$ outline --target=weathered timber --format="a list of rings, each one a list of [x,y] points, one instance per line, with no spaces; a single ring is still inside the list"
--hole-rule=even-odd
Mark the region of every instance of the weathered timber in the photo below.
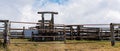
[[[111,39],[111,46],[114,46],[115,45],[115,41],[114,32],[114,24],[111,23],[110,25],[110,29]]]

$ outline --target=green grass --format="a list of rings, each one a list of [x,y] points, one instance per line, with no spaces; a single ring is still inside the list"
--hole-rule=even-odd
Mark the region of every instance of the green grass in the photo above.
[[[102,41],[88,40],[67,40],[67,44],[62,43],[58,43],[52,44],[53,43],[43,44],[10,44],[8,47],[9,51],[63,51],[67,50],[70,51],[68,50],[75,51],[119,51],[120,47],[120,42],[118,41],[117,41],[115,46],[112,47],[110,43],[110,41],[100,40]],[[28,39],[13,39],[10,41],[15,42],[30,42],[32,41],[28,41]]]
[[[29,39],[10,39],[10,42],[29,42]]]

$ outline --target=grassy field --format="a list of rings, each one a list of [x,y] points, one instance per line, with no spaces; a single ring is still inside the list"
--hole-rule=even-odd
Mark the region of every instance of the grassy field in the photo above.
[[[12,39],[11,42],[14,44],[10,44],[8,47],[8,51],[120,51],[120,42],[116,42],[116,45],[112,47],[110,43],[110,41],[96,41],[82,40],[76,41],[78,40],[74,40],[70,41],[72,40],[67,40],[67,44],[61,43],[40,43],[26,44],[21,44],[13,43],[14,42],[30,42],[26,39],[22,40],[24,39]],[[1,47],[0,46],[0,51],[3,51],[5,49]]]

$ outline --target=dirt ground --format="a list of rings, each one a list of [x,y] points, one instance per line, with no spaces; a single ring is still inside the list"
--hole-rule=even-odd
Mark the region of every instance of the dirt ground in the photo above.
[[[50,42],[46,43],[40,43],[26,44],[20,44],[14,43],[9,45],[8,47],[8,51],[120,51],[120,42],[118,41],[117,41],[115,46],[112,47],[110,43],[110,41],[94,41],[80,40],[79,41],[73,40],[74,41],[69,40],[68,42],[67,40],[67,44],[61,43],[55,42],[57,43],[48,43]],[[18,39],[20,40],[14,40],[16,41],[13,40],[12,42],[17,42],[19,41],[24,42],[28,42],[25,40],[26,41],[22,40]],[[2,47],[1,50],[2,51]]]

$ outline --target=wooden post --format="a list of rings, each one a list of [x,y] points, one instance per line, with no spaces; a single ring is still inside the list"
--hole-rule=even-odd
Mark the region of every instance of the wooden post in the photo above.
[[[77,28],[77,35],[80,40],[80,25],[78,25]]]
[[[115,45],[115,41],[114,30],[114,24],[112,23],[110,24],[110,28],[111,40],[111,46],[114,46]]]
[[[104,30],[100,29],[101,33],[100,31],[101,36],[101,40],[103,40],[103,32],[102,31]]]
[[[5,25],[3,26],[5,27],[4,34],[4,45],[7,46],[10,42],[10,36],[9,29],[10,31],[9,26],[9,20],[5,20],[3,21]]]
[[[64,32],[63,30],[64,34],[64,42],[66,45],[66,35],[65,24],[64,26]]]
[[[70,36],[71,40],[73,40],[73,30],[71,25],[70,28],[70,34],[71,38]]]
[[[22,33],[23,37],[21,38],[25,38],[25,33],[24,35],[25,31],[25,27],[23,27],[23,35]]]
[[[98,30],[99,40],[101,40],[101,31],[100,33],[101,29],[99,27]]]
[[[56,37],[54,35],[53,38],[54,42],[56,39]]]
[[[33,41],[35,37],[34,36],[34,32],[32,30],[31,41]]]
[[[54,14],[51,14],[51,28],[54,29]]]
[[[45,29],[44,22],[44,12],[41,17],[42,17],[42,29]]]

